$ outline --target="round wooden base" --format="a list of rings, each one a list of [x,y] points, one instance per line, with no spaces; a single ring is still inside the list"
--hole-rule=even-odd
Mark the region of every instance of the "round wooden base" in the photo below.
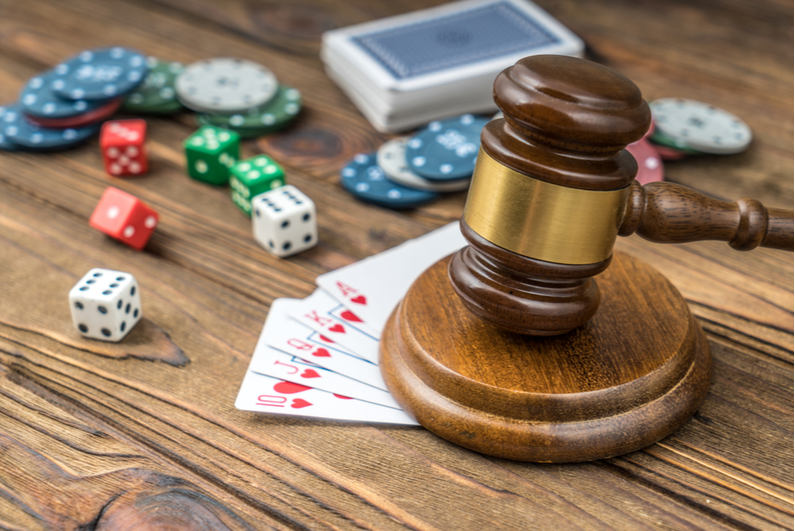
[[[695,411],[708,391],[712,367],[709,345],[681,295],[661,274],[642,262],[617,252],[609,269],[597,277],[603,300],[594,318],[576,330],[556,337],[529,337],[497,329],[468,312],[452,289],[447,275],[449,257],[434,265],[419,277],[388,321],[381,342],[381,367],[387,385],[399,403],[430,431],[461,446],[486,454],[510,459],[541,462],[575,462],[606,458],[630,452],[656,442],[680,427]]]

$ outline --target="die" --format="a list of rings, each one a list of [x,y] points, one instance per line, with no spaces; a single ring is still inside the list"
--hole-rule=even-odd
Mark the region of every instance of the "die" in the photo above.
[[[230,169],[239,158],[240,137],[236,132],[216,127],[205,125],[185,140],[184,145],[186,153],[186,168],[189,176],[197,180],[216,185],[226,185],[229,181]]]
[[[89,225],[116,239],[138,250],[143,250],[159,221],[159,216],[157,212],[146,205],[136,197],[114,187],[107,187],[90,217]]]
[[[117,342],[124,338],[141,319],[142,314],[140,293],[137,282],[133,275],[124,272],[98,268],[93,268],[69,291],[69,302],[74,325],[83,336],[106,341]]]
[[[148,169],[148,163],[145,151],[146,125],[145,119],[131,119],[129,120],[119,120],[104,122],[100,134],[100,147],[102,151],[106,171],[112,176],[137,175],[145,174]]]
[[[284,170],[267,155],[257,155],[257,156],[238,162],[232,166],[230,178],[231,197],[233,201],[247,216],[251,216],[251,198],[270,190],[283,186],[285,183]]]
[[[287,185],[256,196],[252,200],[252,220],[254,239],[270,253],[280,257],[288,256],[312,247],[317,243],[316,209],[314,203],[298,189],[291,185]]]

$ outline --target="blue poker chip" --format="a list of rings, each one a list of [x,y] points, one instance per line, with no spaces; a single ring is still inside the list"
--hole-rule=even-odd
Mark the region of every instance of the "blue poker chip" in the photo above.
[[[87,101],[83,99],[71,100],[62,98],[54,93],[52,89],[53,82],[59,77],[53,69],[30,79],[20,95],[20,101],[26,114],[42,118],[69,118],[90,112],[106,104],[106,100]]]
[[[395,209],[404,209],[413,208],[429,202],[437,198],[439,194],[433,192],[411,189],[388,180],[384,172],[377,164],[376,152],[368,154],[358,154],[341,170],[341,185],[358,199],[385,207]]]
[[[443,181],[465,178],[472,175],[480,145],[480,133],[485,124],[489,122],[489,118],[479,117],[469,114],[465,114],[457,118],[430,122],[426,128],[408,140],[406,151],[406,159],[409,166],[416,174],[431,180]]]
[[[65,62],[60,64],[53,69],[55,75],[51,87],[54,93],[63,98],[74,100],[107,100],[130,92],[144,81],[148,72],[147,59],[137,51],[121,47],[114,47],[105,49],[86,50]]]
[[[0,151],[25,151],[24,146],[20,146],[12,142],[0,131]]]
[[[40,127],[27,121],[24,117],[23,107],[19,104],[0,107],[0,134],[4,135],[6,141],[30,150],[47,150],[64,149],[79,144],[98,132],[100,128],[99,124],[78,128],[70,128],[60,129]]]

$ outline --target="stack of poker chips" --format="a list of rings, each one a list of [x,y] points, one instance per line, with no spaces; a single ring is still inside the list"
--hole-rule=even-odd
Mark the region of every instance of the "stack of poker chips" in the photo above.
[[[375,152],[358,154],[341,169],[341,185],[359,200],[394,209],[409,209],[428,203],[439,197],[440,193],[462,191],[468,189],[479,151],[481,130],[488,121],[502,118],[502,112],[490,118],[466,114],[454,118],[432,122],[412,136],[398,137],[387,141]],[[663,163],[659,154],[649,141],[653,128],[642,139],[628,146],[627,150],[635,157],[638,163],[637,179],[642,184],[663,180]]]
[[[455,118],[433,121],[412,136],[393,138],[382,145],[376,152],[357,154],[341,171],[341,185],[359,200],[394,209],[404,209],[413,208],[432,201],[439,197],[440,193],[466,190],[469,186],[480,146],[480,134],[483,127],[491,118],[465,114]]]
[[[735,154],[744,151],[749,145],[752,139],[751,129],[741,119],[729,112],[705,103],[679,98],[663,98],[652,101],[649,105],[654,119],[654,129],[649,139],[664,160],[677,160],[700,154]]]
[[[112,116],[119,108],[125,95],[131,92],[144,82],[149,70],[144,56],[135,50],[121,47],[112,47],[84,51],[51,69],[29,80],[23,89],[18,102],[0,108],[0,149],[10,151],[44,151],[64,149],[74,146],[86,140],[99,131],[100,124]]]
[[[235,131],[242,138],[251,138],[271,133],[289,125],[301,109],[302,99],[300,91],[279,82],[271,70],[255,62],[241,59],[220,57],[203,60],[190,64],[178,76],[175,83],[177,97],[183,105],[199,113],[197,118],[199,125],[210,125]]]

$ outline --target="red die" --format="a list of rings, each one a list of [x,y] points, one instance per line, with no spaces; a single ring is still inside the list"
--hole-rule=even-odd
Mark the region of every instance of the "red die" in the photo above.
[[[141,119],[109,121],[103,124],[100,135],[100,146],[103,154],[106,171],[113,176],[132,175],[140,175],[146,172],[148,168],[148,164],[144,148],[146,132],[146,121]]]
[[[134,196],[114,187],[107,187],[90,218],[89,225],[123,242],[136,249],[141,250],[145,246],[158,223],[159,214]]]

